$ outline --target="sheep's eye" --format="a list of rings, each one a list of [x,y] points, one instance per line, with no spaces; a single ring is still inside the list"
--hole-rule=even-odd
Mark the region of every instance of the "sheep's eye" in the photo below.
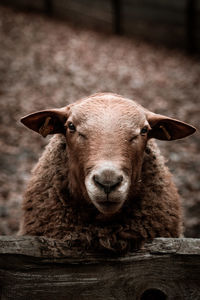
[[[76,130],[76,128],[72,122],[71,121],[68,125],[68,127],[71,132],[75,132]]]
[[[146,134],[148,132],[148,128],[147,127],[143,127],[141,130],[140,134],[141,132],[141,136],[142,135]]]

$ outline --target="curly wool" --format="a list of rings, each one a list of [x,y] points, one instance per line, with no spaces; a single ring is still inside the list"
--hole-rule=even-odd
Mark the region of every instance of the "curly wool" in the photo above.
[[[138,242],[149,238],[162,237],[179,237],[182,232],[182,214],[179,196],[171,178],[171,174],[166,166],[157,146],[154,141],[150,140],[147,145],[144,157],[142,169],[141,180],[136,193],[128,198],[121,210],[115,215],[109,218],[104,216],[95,208],[93,204],[85,201],[82,195],[73,196],[70,192],[70,186],[74,186],[73,178],[70,177],[69,173],[70,164],[66,149],[67,148],[65,137],[60,134],[53,136],[50,142],[32,173],[32,178],[29,183],[25,195],[23,203],[23,218],[19,234],[24,235],[33,235],[50,237],[66,241],[69,247],[75,247],[80,250],[89,249],[97,249],[99,250],[108,249],[114,252],[121,252],[130,250],[136,248]]]

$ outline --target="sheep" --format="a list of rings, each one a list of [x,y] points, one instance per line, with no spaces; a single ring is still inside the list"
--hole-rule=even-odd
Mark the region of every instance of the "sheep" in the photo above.
[[[99,93],[82,99],[63,108],[40,111],[24,117],[20,120],[24,125],[45,137],[50,134],[54,134],[32,173],[32,177],[26,190],[22,206],[23,214],[19,232],[20,235],[28,235],[43,236],[62,240],[67,242],[69,246],[82,250],[108,250],[117,253],[131,251],[140,246],[142,241],[159,237],[179,237],[183,231],[182,210],[179,196],[169,171],[154,139],[169,141],[183,138],[194,133],[195,129],[193,126],[165,116],[156,114],[146,109],[136,102],[111,93]]]

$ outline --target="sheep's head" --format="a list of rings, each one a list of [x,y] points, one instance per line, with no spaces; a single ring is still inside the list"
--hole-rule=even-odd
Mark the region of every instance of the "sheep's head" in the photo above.
[[[109,94],[98,94],[89,97],[60,109],[55,109],[37,112],[21,119],[22,123],[31,129],[43,135],[59,133],[65,135],[67,143],[67,150],[72,169],[69,165],[69,171],[76,184],[72,189],[79,189],[85,200],[92,202],[99,211],[106,215],[111,215],[120,210],[126,200],[137,185],[140,178],[144,153],[147,143],[150,138],[156,138],[162,140],[173,140],[185,137],[195,132],[195,128],[183,122],[152,113],[135,102],[117,95]]]

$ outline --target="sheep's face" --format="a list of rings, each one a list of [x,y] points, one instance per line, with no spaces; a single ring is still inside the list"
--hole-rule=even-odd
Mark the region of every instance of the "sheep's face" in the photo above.
[[[109,96],[100,97],[86,100],[71,106],[68,118],[66,124],[66,136],[70,161],[74,162],[76,175],[82,183],[78,185],[84,190],[82,192],[88,200],[92,202],[99,211],[104,214],[114,214],[120,209],[127,198],[129,194],[130,186],[133,190],[139,180],[143,158],[143,154],[146,146],[148,133],[150,126],[145,116],[144,109],[129,100],[123,100],[118,97]]]
[[[45,137],[48,134],[61,133],[65,135],[67,143],[67,154],[69,158],[69,183],[70,191],[73,195],[93,203],[96,208],[102,213],[106,215],[111,215],[117,213],[123,205],[126,200],[134,193],[140,180],[141,171],[144,153],[148,139],[153,137],[163,140],[172,140],[182,138],[193,133],[195,131],[194,127],[182,122],[163,116],[152,113],[131,100],[122,98],[121,96],[110,94],[97,94],[60,109],[55,109],[38,112],[22,118],[22,123]]]

